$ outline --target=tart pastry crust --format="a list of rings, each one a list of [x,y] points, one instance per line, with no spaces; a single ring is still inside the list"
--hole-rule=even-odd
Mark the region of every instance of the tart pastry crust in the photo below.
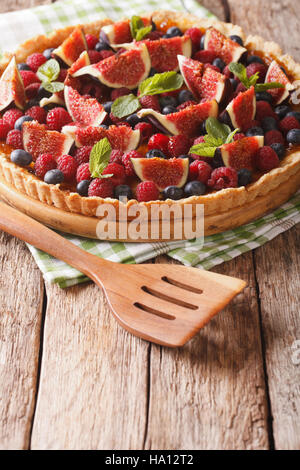
[[[276,206],[268,204],[264,207],[262,198],[267,198],[269,193],[276,194],[276,190],[285,187],[285,197],[276,200],[278,205],[286,201],[297,189],[300,185],[300,151],[296,149],[290,153],[281,161],[280,166],[263,175],[255,182],[243,187],[225,189],[201,196],[195,196],[177,201],[172,200],[144,202],[137,203],[147,208],[149,214],[153,205],[170,205],[175,203],[181,206],[188,204],[193,205],[193,215],[196,215],[196,204],[204,204],[205,217],[214,216],[217,224],[218,216],[229,219],[225,229],[230,229],[261,216],[266,212]],[[0,151],[0,178],[4,184],[0,192],[5,191],[5,185],[47,205],[71,213],[96,218],[96,212],[99,205],[103,203],[110,203],[118,210],[120,206],[120,200],[96,197],[82,197],[77,193],[62,189],[61,185],[48,185],[27,170],[20,167],[11,162],[8,155]],[[177,26],[183,31],[195,26],[205,29],[212,25],[226,35],[236,34],[243,38],[245,45],[267,57],[270,61],[274,59],[284,66],[290,76],[295,80],[300,80],[300,64],[296,63],[291,56],[283,54],[279,46],[273,42],[267,42],[259,36],[246,36],[239,26],[210,19],[200,19],[193,15],[160,10],[143,16],[151,16],[155,23],[160,26],[171,24]],[[70,26],[55,31],[48,36],[41,35],[28,40],[23,44],[19,46],[15,53],[17,62],[24,62],[27,56],[35,52],[40,52],[51,47],[57,47],[73,30],[76,26]],[[85,33],[98,35],[101,28],[105,25],[114,23],[109,19],[105,19],[82,25]],[[256,210],[252,210],[248,219],[242,221],[234,216],[235,210],[247,211],[249,204],[255,207],[255,200],[260,201]],[[3,73],[13,54],[5,53],[0,62],[0,75]],[[209,230],[206,226],[206,233],[216,233],[224,230],[224,225],[220,224]],[[127,210],[138,201],[131,200],[127,204]],[[81,234],[79,223],[77,232],[71,232]],[[289,192],[289,180],[293,181]]]

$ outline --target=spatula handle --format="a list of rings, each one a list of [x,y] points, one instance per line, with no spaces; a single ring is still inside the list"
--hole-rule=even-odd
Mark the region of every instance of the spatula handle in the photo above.
[[[86,252],[72,243],[45,226],[35,220],[2,202],[0,202],[0,229],[10,234],[63,261],[77,269],[91,278],[96,262],[98,270],[100,262],[103,266],[111,263],[96,257]]]

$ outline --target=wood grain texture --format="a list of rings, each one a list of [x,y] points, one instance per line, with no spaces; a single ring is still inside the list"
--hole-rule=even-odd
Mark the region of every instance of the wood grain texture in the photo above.
[[[53,1],[49,0],[1,0],[0,5],[0,13],[19,10],[21,9],[30,8],[39,5],[43,5],[53,3]]]
[[[26,247],[23,243],[7,235],[0,233],[0,264],[1,268],[0,289],[1,304],[0,309],[0,378],[1,389],[0,396],[0,449],[26,449],[29,445],[31,426],[35,403],[38,369],[38,358],[39,354],[43,296],[43,287],[42,276]]]

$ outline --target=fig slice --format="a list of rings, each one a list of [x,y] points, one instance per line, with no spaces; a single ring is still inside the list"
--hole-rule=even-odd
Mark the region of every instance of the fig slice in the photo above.
[[[224,75],[208,67],[204,71],[204,66],[202,63],[195,60],[179,55],[177,57],[181,73],[188,88],[198,100],[207,101],[214,99],[218,102],[222,101],[225,95],[226,87],[228,80]]]
[[[125,52],[111,56],[97,63],[82,68],[72,75],[76,77],[87,74],[93,76],[106,85],[113,88],[118,88],[125,87],[129,89],[133,89],[137,87],[141,81],[148,77],[150,71],[151,65],[150,57],[146,45],[137,43],[135,47]]]
[[[126,19],[127,20],[122,20],[110,25],[103,26],[100,32],[100,39],[104,42],[112,46],[117,45],[124,43],[129,43],[133,40],[130,27],[130,20]],[[141,18],[145,27],[151,24],[150,18]]]
[[[64,106],[65,104],[65,103],[64,99],[62,99],[60,91],[59,93],[54,93],[49,97],[48,98],[46,97],[42,98],[39,103],[40,107],[44,107],[50,105],[55,105]]]
[[[151,109],[142,109],[136,114],[140,117],[150,116],[148,118],[161,128],[165,133],[174,135],[183,134],[187,135],[189,137],[199,136],[201,123],[209,117],[217,117],[218,113],[218,106],[217,101],[213,100],[211,101],[189,106],[180,111],[166,115],[157,112]]]
[[[135,158],[131,159],[135,172],[142,181],[150,181],[154,182],[159,190],[161,191],[169,186],[173,186],[182,187],[185,183],[187,179],[189,168],[189,158],[179,158],[165,159],[156,157],[154,158]]]
[[[170,71],[178,71],[179,67],[178,60],[178,55],[181,55],[185,57],[191,57],[192,51],[192,43],[189,36],[184,36],[180,37],[168,38],[164,38],[157,40],[144,40],[143,43],[146,44],[150,57],[151,62],[151,66],[159,73]]]
[[[13,56],[1,77],[0,82],[0,111],[4,109],[9,106],[13,101],[17,107],[21,109],[24,109],[26,102],[26,98],[25,91],[22,79],[18,69],[15,56]]]
[[[43,124],[40,124],[36,121],[28,121],[23,123],[22,130],[23,143],[24,149],[32,155],[33,160],[36,160],[39,155],[43,153],[51,153],[56,160],[60,156],[68,153],[73,143],[73,140],[70,135],[65,135],[59,132],[47,130],[47,126]]]
[[[78,58],[83,51],[87,49],[87,45],[82,27],[78,25],[73,31],[58,48],[54,49],[53,54],[63,60],[67,65],[71,66]]]
[[[272,82],[278,82],[285,86],[284,88],[272,89],[266,90],[271,94],[273,98],[274,104],[279,104],[283,101],[289,96],[289,92],[294,89],[294,87],[286,75],[275,60],[273,60],[270,65],[267,72],[265,79],[265,83]]]
[[[105,118],[107,114],[104,109],[102,105],[94,98],[87,98],[80,95],[76,90],[68,86],[64,86],[64,93],[65,103],[68,111],[73,120],[83,126],[97,126],[101,124]]]
[[[205,34],[204,49],[209,50],[213,52],[227,64],[231,62],[238,62],[241,57],[248,50],[241,46],[226,36],[216,29],[212,27],[209,27]]]
[[[74,125],[67,125],[62,128],[62,133],[69,136],[74,140],[77,147],[93,145],[103,138],[107,137],[113,149],[118,149],[125,152],[125,151],[134,150],[138,147],[140,140],[140,130],[134,130],[126,126],[115,126],[113,125],[106,129],[99,127],[94,127],[90,126],[86,127],[82,127]]]
[[[233,126],[242,130],[243,131],[247,130],[250,126],[255,116],[256,110],[256,97],[253,85],[251,88],[244,92],[240,92],[237,97],[232,100],[228,105],[226,109],[229,115]]]
[[[68,70],[68,74],[72,76],[75,72],[82,68],[91,64],[89,56],[87,51],[85,49],[80,55],[78,58],[71,66]]]
[[[246,137],[233,142],[228,144],[223,144],[220,148],[221,153],[223,161],[225,166],[233,168],[238,171],[239,170],[245,168],[253,171],[255,168],[254,158],[259,148],[264,145],[264,136],[255,136],[253,137]]]

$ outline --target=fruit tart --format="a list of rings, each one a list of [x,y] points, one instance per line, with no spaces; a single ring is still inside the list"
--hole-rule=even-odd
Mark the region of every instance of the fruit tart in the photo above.
[[[200,19],[192,15],[165,11],[156,11],[141,17],[135,16],[114,23],[108,19],[88,24],[67,27],[53,32],[50,36],[39,36],[27,41],[13,54],[4,54],[0,64],[0,194],[11,203],[53,226],[74,233],[95,237],[98,206],[109,203],[118,213],[121,206],[129,211],[133,204],[145,208],[149,213],[154,206],[191,205],[194,217],[197,205],[204,204],[205,233],[210,234],[233,228],[256,218],[287,200],[300,187],[300,111],[297,107],[297,92],[295,84],[300,78],[300,67],[289,55],[283,55],[278,45],[256,36],[246,37],[240,27],[212,19]]]

